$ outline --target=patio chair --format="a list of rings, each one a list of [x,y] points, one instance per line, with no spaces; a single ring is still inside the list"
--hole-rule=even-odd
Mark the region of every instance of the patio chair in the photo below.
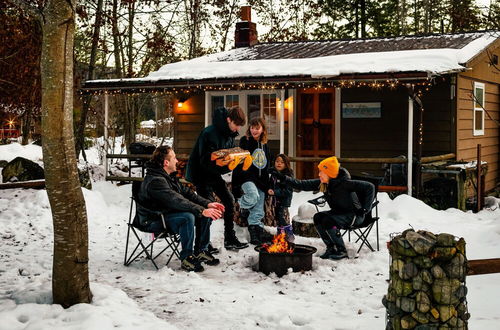
[[[351,242],[351,233],[358,237],[357,238],[354,243],[360,243],[357,252],[358,254],[364,245],[374,253],[375,250],[367,238],[375,225],[376,231],[376,241],[377,251],[379,251],[379,233],[378,222],[379,218],[378,213],[378,207],[379,201],[377,200],[378,186],[382,179],[376,177],[360,176],[352,176],[352,179],[360,181],[367,181],[375,185],[375,195],[370,212],[366,214],[362,223],[358,225],[354,225],[354,218],[352,223],[348,226],[340,229],[343,237],[347,233],[349,242]],[[319,208],[326,205],[325,197],[321,196],[314,199],[307,201],[315,206],[317,211],[319,212]],[[374,211],[376,215],[372,215]]]
[[[165,252],[170,252],[166,264],[167,266],[174,256],[180,259],[179,248],[180,240],[179,235],[173,232],[166,224],[162,213],[154,210],[148,209],[138,202],[137,196],[142,182],[138,182],[134,181],[132,184],[132,193],[128,224],[124,263],[125,266],[129,266],[132,262],[136,260],[144,254],[153,264],[156,269],[159,269],[155,261],[157,258]],[[141,207],[148,211],[146,212],[156,219],[161,219],[164,230],[161,232],[152,232],[140,225],[137,213],[137,207]],[[129,248],[130,232],[132,232],[137,240],[137,244],[129,255]],[[166,245],[162,250],[154,255],[153,249],[160,241],[165,241]],[[147,243],[140,235],[142,233],[150,233],[154,236],[151,242]],[[133,214],[134,205],[136,210]]]

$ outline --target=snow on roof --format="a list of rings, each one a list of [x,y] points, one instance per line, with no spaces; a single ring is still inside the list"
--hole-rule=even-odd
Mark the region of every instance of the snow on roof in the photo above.
[[[377,46],[384,43],[384,47],[375,48],[371,47],[360,47],[358,53],[340,54],[339,48],[345,47],[336,42],[335,49],[330,49],[330,53],[335,55],[313,57],[312,48],[322,42],[301,42],[293,45],[299,45],[302,53],[293,58],[274,58],[270,55],[265,59],[256,55],[258,45],[253,47],[238,48],[232,50],[208,55],[190,60],[167,64],[143,78],[105,80],[109,82],[128,81],[189,80],[210,79],[303,76],[314,78],[330,78],[345,74],[390,73],[407,72],[424,72],[430,74],[436,74],[466,70],[466,63],[473,58],[500,37],[500,32],[483,32],[457,35],[444,35],[421,37],[404,37],[364,40],[368,42],[376,41]],[[408,49],[408,39],[420,40],[438,38],[447,39],[439,43],[435,42],[429,49],[421,49],[423,45],[417,45],[412,49]],[[267,45],[275,48],[278,44],[285,48],[291,43],[260,44],[263,48]],[[387,49],[392,42],[397,50],[373,52],[374,49]],[[311,47],[310,57],[296,57],[304,56],[304,45]],[[350,41],[342,41],[343,44],[360,43],[360,39]],[[458,36],[462,36],[460,43],[451,43]],[[405,47],[400,47],[403,40],[406,44]],[[431,48],[444,46],[447,48]],[[350,52],[356,51],[350,48]]]

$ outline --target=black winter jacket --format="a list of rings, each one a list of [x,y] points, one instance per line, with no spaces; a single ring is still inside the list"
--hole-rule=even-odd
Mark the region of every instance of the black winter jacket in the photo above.
[[[264,152],[266,158],[265,163],[266,161],[265,167],[261,169],[257,168],[253,162],[248,171],[243,171],[242,166],[238,166],[233,172],[232,177],[232,181],[233,189],[237,195],[243,183],[251,181],[251,182],[255,183],[256,187],[262,191],[266,192],[269,188],[269,165],[271,161],[269,148],[267,144],[263,144],[257,141],[252,137],[243,136],[240,141],[239,146],[243,149],[249,151],[252,156],[255,150],[260,147]]]
[[[138,202],[137,212],[141,225],[145,225],[144,220],[151,218],[151,214],[147,209],[164,213],[181,212],[191,212],[197,217],[201,217],[204,209],[207,208],[210,201],[196,194],[186,186],[180,183],[176,176],[176,172],[168,174],[161,167],[149,161],[146,165],[147,169],[146,175],[141,185],[138,195]]]
[[[201,184],[212,184],[221,180],[221,175],[230,172],[227,166],[217,166],[215,161],[211,161],[211,153],[218,150],[235,147],[234,137],[238,136],[238,132],[231,131],[227,122],[228,110],[224,108],[219,108],[214,111],[212,118],[212,124],[202,130],[191,152],[186,169],[186,180],[196,185]]]
[[[273,175],[273,171],[277,171],[276,169],[272,168],[270,172],[271,173],[270,178],[270,189],[273,189],[275,198],[278,205],[284,207],[290,207],[293,195],[293,189],[291,185],[287,184],[286,180],[279,179],[277,176]],[[292,173],[288,170],[284,170],[281,174],[283,174],[293,179]]]
[[[351,180],[349,172],[345,168],[340,168],[338,177],[329,181],[327,189],[324,193],[324,196],[331,209],[331,214],[354,214],[356,210],[363,208],[369,211],[371,208],[375,192],[375,187],[370,183],[365,181]],[[302,180],[291,179],[290,177],[286,177],[286,182],[288,183],[294,188],[306,191],[312,191],[319,190],[320,184],[320,179]]]

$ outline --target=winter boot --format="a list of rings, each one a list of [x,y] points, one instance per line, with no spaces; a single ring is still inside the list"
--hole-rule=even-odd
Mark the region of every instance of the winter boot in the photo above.
[[[250,236],[250,244],[260,246],[262,243],[260,239],[260,227],[256,225],[250,225],[249,224],[248,229]]]
[[[327,247],[325,251],[321,256],[320,254],[320,258],[325,259],[329,259],[331,255],[335,254],[337,253],[336,249],[334,245],[330,245],[332,246],[327,246]]]
[[[333,240],[332,239],[327,233],[325,229],[324,229],[322,225],[316,225],[315,227],[320,237],[328,248],[328,246],[333,246],[335,245]]]
[[[208,248],[208,252],[213,255],[213,254],[217,254],[219,253],[219,249],[214,247],[213,247],[211,243],[209,243]]]
[[[213,266],[218,265],[220,262],[220,260],[216,258],[208,251],[203,251],[196,255],[196,257],[201,264],[202,262],[208,265]]]
[[[325,231],[330,237],[336,248],[336,252],[332,254],[327,258],[329,259],[338,260],[340,259],[347,258],[347,252],[339,228],[338,230],[335,226]]]
[[[234,231],[230,233],[225,233],[224,246],[227,250],[237,250],[246,248],[249,246],[248,243],[243,243],[238,240],[234,232]]]
[[[264,243],[265,242],[271,243],[273,240],[274,236],[267,232],[263,227],[257,226],[258,227],[258,231],[260,239],[260,241]]]
[[[290,243],[294,243],[295,237],[293,231],[292,225],[291,224],[280,228],[282,228],[282,231],[285,232],[287,242]],[[279,230],[278,232],[280,232]]]
[[[201,272],[204,271],[204,267],[202,266],[197,258],[192,255],[191,255],[182,260],[181,264],[181,268],[187,271]]]

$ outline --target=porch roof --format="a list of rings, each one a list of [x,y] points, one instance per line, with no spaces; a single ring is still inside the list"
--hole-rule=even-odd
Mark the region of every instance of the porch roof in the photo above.
[[[391,78],[418,78],[467,70],[467,63],[500,37],[500,31],[487,31],[470,33],[366,39],[298,42],[286,42],[264,43],[250,47],[238,48],[189,60],[168,64],[142,78],[92,80],[84,83],[83,90],[90,90],[114,88],[140,88],[151,89],[165,87],[219,84],[231,82],[240,82],[244,83],[273,81],[282,82],[289,81],[359,79],[366,75],[372,79]]]

